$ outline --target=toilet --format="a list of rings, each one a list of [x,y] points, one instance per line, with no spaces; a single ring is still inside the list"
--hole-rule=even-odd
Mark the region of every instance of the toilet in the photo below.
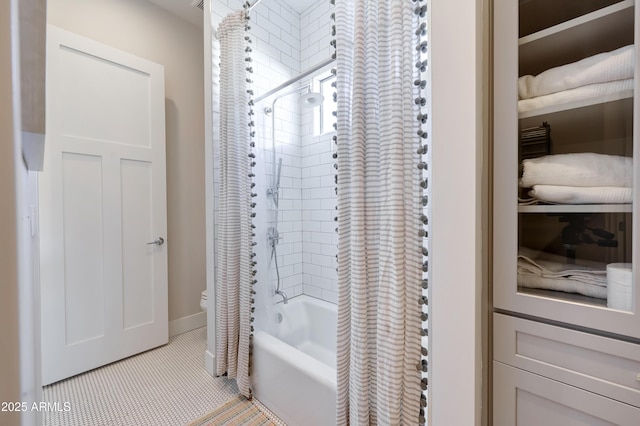
[[[201,294],[200,306],[203,311],[206,311],[207,309],[207,290],[203,290]]]

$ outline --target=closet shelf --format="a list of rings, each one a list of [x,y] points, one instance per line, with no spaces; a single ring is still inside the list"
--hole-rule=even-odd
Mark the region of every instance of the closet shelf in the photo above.
[[[526,45],[556,34],[565,32],[563,36],[567,36],[566,32],[585,25],[603,25],[602,19],[612,16],[619,18],[618,13],[634,7],[633,0],[625,0],[623,1],[606,7],[559,24],[520,38],[518,42],[520,46]]]
[[[518,213],[628,213],[632,212],[632,204],[589,204],[587,205],[542,205],[518,206]]]
[[[595,54],[616,49],[625,45],[634,44],[633,31],[634,14],[633,12],[634,4],[633,0],[626,0],[526,36],[519,39],[519,75],[529,74],[536,75],[547,69],[579,60]],[[596,42],[589,34],[599,34]],[[589,44],[584,42],[590,40]],[[575,48],[580,45],[580,49]]]
[[[534,117],[582,108],[592,106],[613,102],[625,99],[633,99],[633,90],[627,90],[625,91],[598,97],[577,101],[540,108],[519,113],[517,118],[521,119]]]
[[[586,305],[590,305],[594,307],[600,307],[607,308],[607,303],[606,299],[600,299],[586,296],[574,293],[567,293],[559,291],[541,289],[518,287],[517,290],[519,294],[524,295],[541,298],[544,298],[552,300],[560,300],[565,302],[585,304]]]

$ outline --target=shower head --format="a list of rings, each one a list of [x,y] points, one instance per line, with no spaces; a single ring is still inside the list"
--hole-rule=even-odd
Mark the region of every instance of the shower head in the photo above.
[[[298,100],[298,104],[300,108],[305,109],[310,109],[320,105],[323,102],[324,98],[323,94],[311,92],[309,92],[301,96]]]

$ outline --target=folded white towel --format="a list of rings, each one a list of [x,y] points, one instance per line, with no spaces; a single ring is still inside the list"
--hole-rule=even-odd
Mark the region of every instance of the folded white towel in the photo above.
[[[519,99],[527,99],[567,90],[596,83],[601,83],[634,78],[634,46],[630,45],[612,51],[598,54],[572,63],[549,69],[536,76],[526,75],[519,78],[518,85]]]
[[[517,263],[517,271],[519,275],[535,275],[545,278],[562,279],[567,278],[587,284],[606,286],[607,282],[606,267],[605,263],[594,262],[590,262],[590,265],[580,264],[567,264],[565,258],[560,258],[559,261],[543,252],[536,257],[526,255],[526,251],[521,248],[518,254]]]
[[[528,192],[530,196],[542,201],[561,204],[628,204],[632,202],[632,188],[624,187],[584,187],[566,186],[544,185],[534,185],[532,190]]]
[[[581,101],[631,90],[635,87],[633,79],[626,79],[603,83],[597,83],[584,86],[533,98],[518,101],[518,111],[521,113],[550,106],[565,104],[570,102]]]
[[[587,296],[606,299],[607,295],[607,283],[606,264],[599,262],[579,259],[577,264],[567,264],[565,257],[538,251],[521,246],[518,251],[517,266],[517,282],[520,287],[536,288],[582,294]]]
[[[535,288],[581,294],[587,296],[602,299],[607,299],[607,288],[600,286],[586,283],[566,278],[548,278],[531,275],[526,275],[518,274],[517,281],[518,286],[522,287]]]
[[[562,255],[554,254],[534,249],[524,246],[518,246],[518,255],[524,257],[535,260],[535,262],[542,262],[546,261],[561,265],[560,268],[551,266],[551,270],[558,272],[559,271],[568,269],[573,270],[588,271],[592,273],[602,274],[606,272],[606,263],[599,261],[584,259],[576,259],[577,265],[576,263],[568,264],[566,256]]]
[[[549,185],[587,187],[607,186],[612,187],[632,187],[633,166],[631,157],[608,155],[592,153],[575,153],[569,154],[548,155],[532,159],[523,159],[523,175],[520,182],[521,187],[530,188],[536,185]]]
[[[531,275],[543,278],[552,279],[570,279],[574,281],[596,286],[605,287],[607,283],[606,278],[606,271],[599,275],[598,274],[585,271],[566,270],[557,272],[552,272],[547,270],[533,262],[519,258],[517,270],[518,275]]]

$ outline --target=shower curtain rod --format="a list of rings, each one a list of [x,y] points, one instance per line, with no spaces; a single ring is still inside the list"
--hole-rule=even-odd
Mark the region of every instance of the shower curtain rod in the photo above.
[[[273,89],[262,95],[257,97],[254,101],[256,104],[271,95],[279,91],[283,88],[288,86],[321,69],[334,62],[336,59],[330,58],[315,65],[307,70],[301,74],[285,82]]]
[[[259,3],[261,3],[259,2],[263,0],[256,0],[254,3],[249,5],[248,9],[249,11]]]

